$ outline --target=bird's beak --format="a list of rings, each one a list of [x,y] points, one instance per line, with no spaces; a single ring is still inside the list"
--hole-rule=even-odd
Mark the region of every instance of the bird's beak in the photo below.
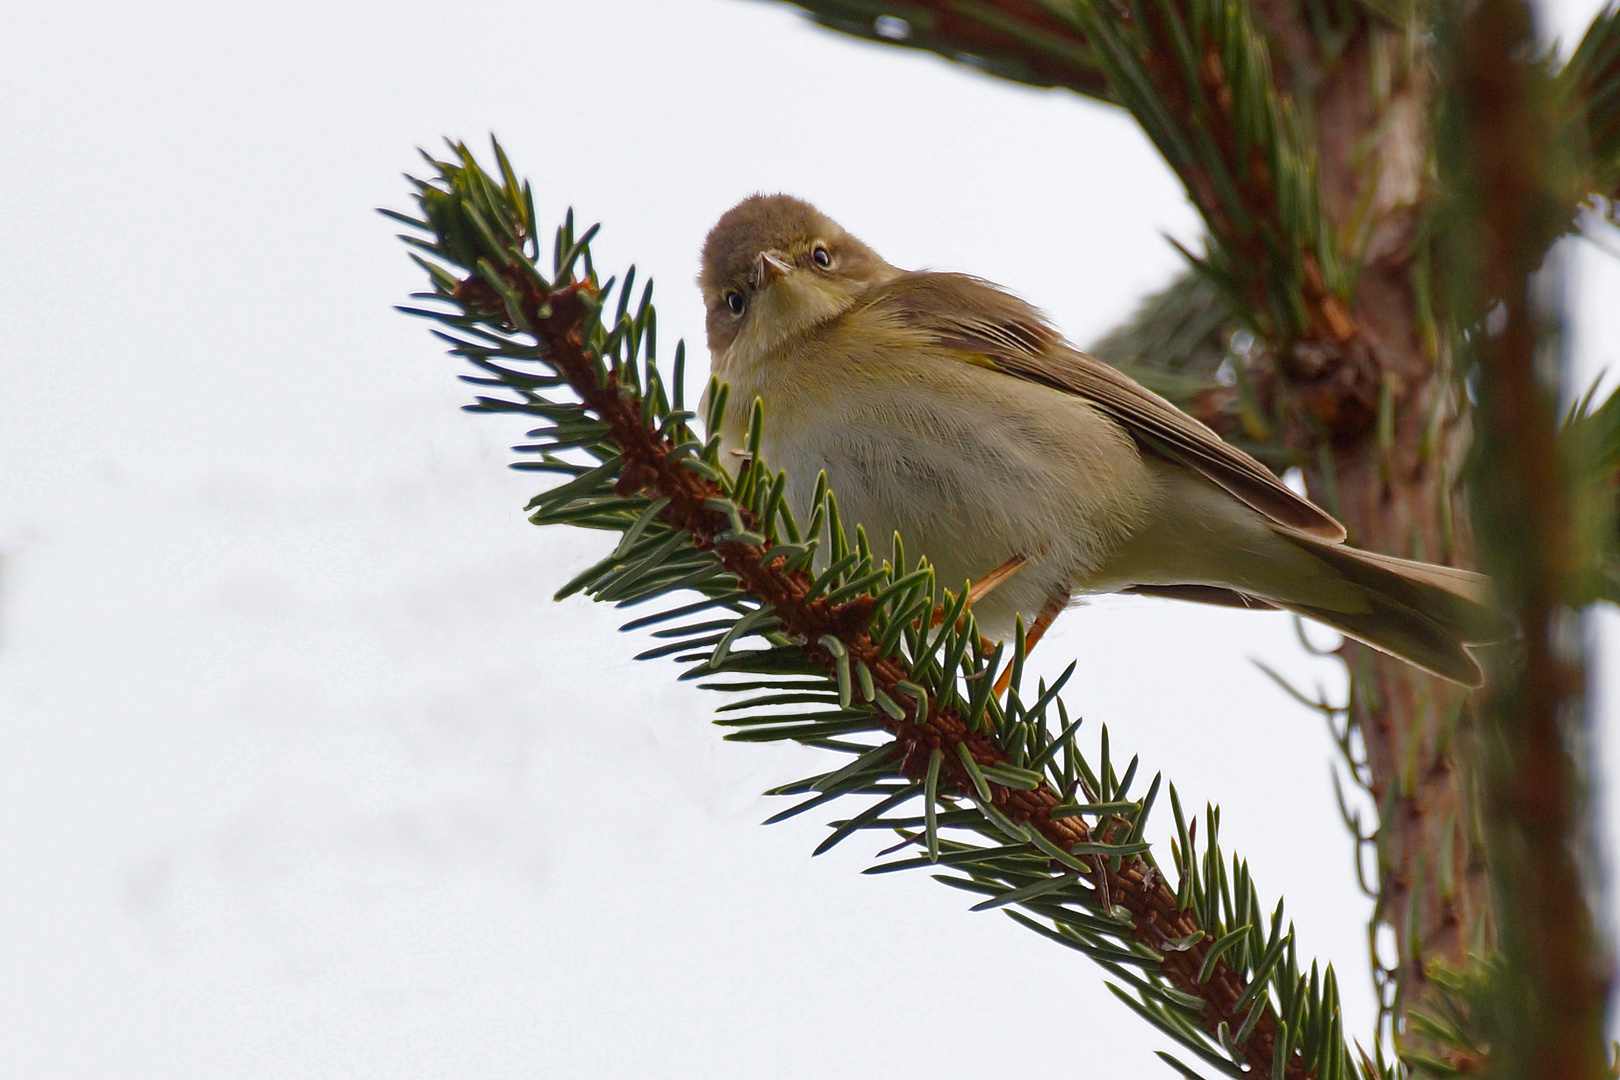
[[[758,289],[788,274],[792,269],[790,265],[775,253],[764,251],[758,255],[754,273],[754,287]]]

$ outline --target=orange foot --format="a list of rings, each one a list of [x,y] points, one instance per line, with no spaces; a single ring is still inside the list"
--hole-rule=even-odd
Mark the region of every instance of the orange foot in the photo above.
[[[1042,607],[1031,627],[1025,633],[1025,655],[1028,656],[1053,622],[1068,604],[1069,598],[1068,593],[1064,592],[1050,597]],[[992,690],[992,696],[998,697],[1008,689],[1012,675],[1013,665],[1010,661],[996,681]]]
[[[1028,561],[1027,556],[1019,554],[1012,557],[969,586],[967,602],[968,608],[980,601],[1002,583],[1016,574]],[[940,607],[933,610],[931,625],[938,626],[944,617],[944,608]]]

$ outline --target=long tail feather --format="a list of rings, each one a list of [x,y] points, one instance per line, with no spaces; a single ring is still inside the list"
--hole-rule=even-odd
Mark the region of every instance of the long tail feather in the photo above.
[[[1502,641],[1511,635],[1511,626],[1490,600],[1489,580],[1471,572],[1395,558],[1340,545],[1325,544],[1295,536],[1295,542],[1328,564],[1342,578],[1356,587],[1367,602],[1366,610],[1347,612],[1285,597],[1266,597],[1275,604],[1323,623],[1373,647],[1392,654],[1434,674],[1466,686],[1477,687],[1483,683],[1483,672],[1465,646]]]

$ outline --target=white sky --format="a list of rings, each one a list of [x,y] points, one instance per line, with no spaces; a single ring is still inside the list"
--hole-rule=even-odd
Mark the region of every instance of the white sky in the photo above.
[[[596,253],[610,271],[634,258],[659,281],[661,339],[702,344],[695,252],[715,216],[754,189],[809,196],[896,263],[968,270],[1005,283],[1049,310],[1078,342],[1099,336],[1180,266],[1161,232],[1192,241],[1198,227],[1174,180],[1123,113],[815,31],[783,7],[732,2],[327,3],[118,5],[61,1],[11,10],[0,46],[0,136],[11,160],[0,245],[0,866],[0,1075],[32,1078],[949,1076],[1006,1072],[1009,1038],[1029,1072],[1169,1076],[1148,1051],[1163,1044],[1106,994],[1096,968],[919,875],[861,878],[871,841],[809,859],[829,813],[762,830],[763,789],[823,768],[813,751],[725,744],[706,722],[715,701],[634,654],[613,610],[549,594],[604,549],[601,536],[529,527],[520,511],[536,482],[503,468],[522,422],[457,412],[471,392],[425,327],[390,310],[421,282],[374,205],[405,207],[414,146],[499,132],[547,217],[570,205],[606,225]],[[1224,840],[1250,861],[1264,899],[1287,896],[1304,954],[1336,963],[1353,1032],[1371,1023],[1361,901],[1331,792],[1327,732],[1248,664],[1250,656],[1337,691],[1337,665],[1304,655],[1287,618],[1109,598],[1064,618],[1035,658],[1048,673],[1081,659],[1065,700],[1179,785],[1188,804],[1221,803]],[[1576,350],[1591,375],[1620,360],[1618,261],[1579,244]],[[1572,0],[1563,25],[1577,26],[1592,5]]]

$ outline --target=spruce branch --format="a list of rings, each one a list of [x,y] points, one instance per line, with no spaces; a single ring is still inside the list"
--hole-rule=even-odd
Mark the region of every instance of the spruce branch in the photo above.
[[[1575,609],[1597,601],[1620,603],[1620,389],[1596,406],[1591,393],[1572,409],[1559,434],[1560,451],[1574,517],[1570,540],[1577,550],[1567,588],[1566,602]]]
[[[1620,6],[1612,3],[1595,17],[1570,60],[1559,74],[1559,91],[1571,119],[1568,136],[1584,150],[1585,174],[1577,188],[1577,200],[1594,194],[1606,200],[1609,215],[1615,215],[1614,203],[1620,202]]]
[[[845,34],[890,45],[928,51],[996,77],[1041,88],[1064,88],[1088,97],[1109,100],[1109,87],[1090,46],[1062,5],[1025,0],[789,0],[820,25]]]
[[[1145,298],[1126,321],[1090,346],[1089,352],[1164,396],[1278,472],[1305,463],[1299,451],[1285,443],[1286,420],[1278,411],[1282,401],[1270,350],[1235,313],[1227,298],[1212,284],[1207,275],[1195,269],[1183,273],[1162,290]]]
[[[649,284],[632,310],[632,269],[607,316],[616,280],[600,283],[590,259],[591,229],[576,238],[571,217],[555,235],[552,273],[543,275],[532,195],[496,145],[497,179],[454,143],[454,161],[429,160],[437,175],[415,183],[420,217],[384,212],[426,236],[405,236],[434,285],[408,311],[440,323],[439,335],[480,372],[464,379],[511,395],[479,398],[469,409],[537,417],[526,467],[562,478],[529,504],[537,524],[567,523],[621,533],[616,550],[563,587],[627,606],[695,592],[699,598],[634,620],[625,629],[665,625],[643,659],[674,654],[706,688],[746,697],[722,707],[718,721],[739,742],[790,740],[852,756],[846,764],[771,792],[803,798],[772,821],[857,796],[876,801],[836,821],[818,853],[863,830],[896,830],[905,855],[868,872],[922,868],[1056,942],[1085,954],[1105,969],[1114,994],[1215,1073],[1292,1078],[1387,1075],[1387,1068],[1352,1058],[1343,1035],[1333,968],[1303,973],[1280,905],[1267,913],[1244,862],[1219,848],[1219,810],[1206,807],[1202,848],[1174,787],[1156,775],[1137,796],[1138,759],[1119,770],[1104,727],[1097,759],[1084,754],[1059,693],[1068,674],[1029,693],[1023,684],[1024,636],[1016,633],[1010,649],[983,644],[962,591],[944,589],[924,560],[908,561],[898,535],[884,556],[855,524],[841,521],[835,495],[821,485],[802,525],[784,501],[785,479],[757,457],[764,410],[755,402],[748,451],[732,471],[722,462],[717,438],[699,438],[682,398],[684,351],[678,345],[669,379],[655,361],[656,317]],[[1168,880],[1143,833],[1163,789],[1176,819]],[[1012,679],[1004,701],[990,687],[1009,651]],[[728,390],[711,380],[708,413],[717,415]],[[1183,1075],[1200,1075],[1177,1058],[1162,1054]]]
[[[1122,9],[1096,0],[1081,0],[1075,8],[1117,95],[1181,179],[1210,229],[1208,251],[1196,263],[1255,331],[1286,356],[1301,342],[1343,348],[1358,332],[1344,302],[1351,280],[1321,206],[1313,147],[1296,102],[1279,90],[1273,78],[1269,43],[1248,4],[1208,0],[1134,3]]]
[[[1217,384],[1220,368],[1231,361],[1230,337],[1242,327],[1226,302],[1205,277],[1190,269],[1174,279],[1169,285],[1145,298],[1125,321],[1089,346],[1088,353],[1118,368],[1143,372],[1146,378],[1160,380],[1150,387],[1163,394],[1168,386],[1172,400],[1187,400]],[[1178,389],[1176,377],[1186,381]]]

